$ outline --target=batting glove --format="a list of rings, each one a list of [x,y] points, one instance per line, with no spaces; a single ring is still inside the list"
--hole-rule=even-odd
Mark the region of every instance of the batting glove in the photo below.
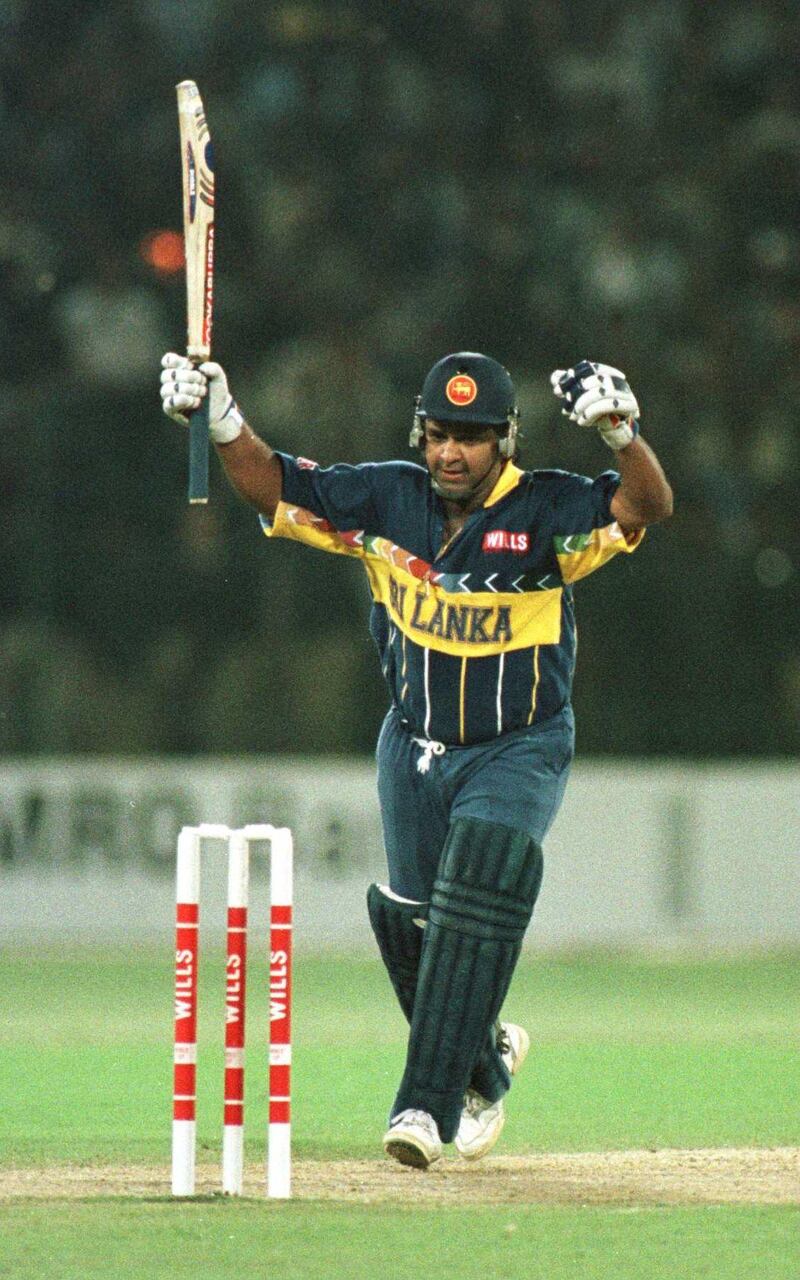
[[[615,368],[596,362],[582,361],[571,369],[554,371],[551,375],[551,384],[555,395],[564,401],[563,414],[581,426],[595,426],[606,443],[615,451],[625,448],[638,434],[639,405],[623,373]]]
[[[195,367],[186,357],[169,352],[162,359],[161,385],[160,390],[163,411],[167,416],[183,425],[188,425],[187,415],[197,409],[205,396],[209,395],[209,435],[214,444],[226,444],[236,439],[241,434],[243,417],[229,390],[226,375],[219,364],[210,361]]]

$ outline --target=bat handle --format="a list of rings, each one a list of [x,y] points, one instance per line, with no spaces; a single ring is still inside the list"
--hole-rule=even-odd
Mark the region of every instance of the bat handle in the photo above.
[[[209,397],[205,396],[198,408],[191,415],[189,421],[189,469],[188,498],[190,503],[204,503],[208,502],[209,476]]]

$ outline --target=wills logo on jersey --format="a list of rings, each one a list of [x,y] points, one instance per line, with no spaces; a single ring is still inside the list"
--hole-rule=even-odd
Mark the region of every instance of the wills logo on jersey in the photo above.
[[[481,548],[485,552],[511,552],[515,554],[524,554],[528,552],[530,547],[530,535],[526,532],[513,532],[506,530],[491,530],[484,534]]]
[[[316,469],[320,466],[316,461],[300,456],[295,459],[297,464],[300,469]]]

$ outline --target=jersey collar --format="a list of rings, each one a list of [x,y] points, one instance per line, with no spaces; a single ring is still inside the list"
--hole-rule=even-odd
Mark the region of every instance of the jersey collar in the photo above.
[[[502,469],[494,487],[482,505],[485,509],[496,504],[518,485],[524,472],[509,460]]]

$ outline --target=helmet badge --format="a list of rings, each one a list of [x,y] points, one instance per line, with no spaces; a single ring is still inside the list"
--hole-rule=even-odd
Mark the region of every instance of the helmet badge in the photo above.
[[[461,407],[471,404],[477,396],[478,392],[477,384],[471,376],[462,373],[451,377],[446,386],[445,391],[446,397],[452,404]]]

